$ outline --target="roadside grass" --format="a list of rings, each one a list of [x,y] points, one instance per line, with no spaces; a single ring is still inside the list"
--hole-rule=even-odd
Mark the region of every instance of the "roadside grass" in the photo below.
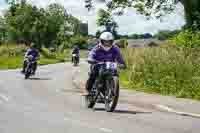
[[[173,95],[182,98],[188,98],[200,100],[200,49],[196,48],[197,49],[185,48],[179,48],[172,46],[168,47],[160,48],[162,47],[152,48],[138,48],[124,49],[123,54],[125,58],[128,65],[128,69],[121,72],[120,76],[120,80],[123,87],[140,91],[151,93],[156,93],[164,95]]]
[[[18,56],[11,57],[5,56],[1,56],[0,59],[0,69],[10,69],[21,68],[22,66],[22,58],[24,57]]]
[[[0,69],[12,69],[21,68],[23,63],[23,59],[24,53],[25,53],[27,48],[23,45],[18,45],[18,46],[14,44],[9,44],[7,45],[1,45],[0,48]],[[37,62],[41,65],[52,64],[63,62],[66,62],[71,60],[71,49],[66,49],[62,52],[57,52],[59,51],[54,52],[50,52],[48,49],[44,48],[42,48],[41,53],[40,51],[41,55],[40,60]],[[85,50],[81,50],[81,58],[85,58],[87,54],[87,51]]]
[[[3,70],[8,69],[12,69],[21,68],[23,63],[23,56],[14,56],[10,57],[6,56],[1,56],[0,59],[0,69],[5,69]],[[41,65],[52,64],[63,62],[63,60],[61,59],[56,59],[58,58],[54,59],[51,59],[43,57],[41,57],[38,63]]]

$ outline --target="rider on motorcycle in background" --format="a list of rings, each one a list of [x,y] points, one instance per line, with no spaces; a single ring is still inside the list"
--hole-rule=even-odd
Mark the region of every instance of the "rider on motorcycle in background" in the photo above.
[[[22,73],[25,73],[26,65],[27,67],[27,57],[30,55],[34,56],[33,57],[33,61],[35,61],[34,65],[33,66],[33,74],[35,74],[37,67],[37,59],[38,61],[40,54],[39,56],[39,52],[36,48],[36,45],[34,43],[30,43],[28,42],[27,44],[29,47],[26,53],[25,54],[24,58],[23,67]]]
[[[126,65],[124,60],[121,54],[120,50],[118,46],[114,44],[114,38],[112,34],[113,33],[107,32],[103,32],[100,37],[100,41],[99,42],[90,52],[88,56],[88,63],[90,63],[91,64],[89,78],[87,81],[86,88],[86,94],[84,95],[88,95],[88,93],[91,89],[93,85],[94,81],[95,83],[95,78],[97,77],[99,69],[97,64],[96,66],[95,63],[108,61],[112,62],[116,62],[118,63],[120,68],[126,68]]]
[[[75,45],[72,51],[72,55],[75,54],[78,56],[78,63],[79,61],[79,52],[80,54],[79,50],[80,51],[78,46],[76,45]],[[73,62],[73,55],[72,57],[72,64]]]

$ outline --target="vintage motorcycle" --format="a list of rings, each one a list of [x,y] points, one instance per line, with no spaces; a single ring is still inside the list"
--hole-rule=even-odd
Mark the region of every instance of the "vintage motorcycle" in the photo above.
[[[115,109],[117,105],[119,96],[119,80],[117,68],[117,63],[113,62],[105,62],[101,63],[98,63],[94,65],[98,65],[99,69],[98,76],[97,76],[92,88],[89,93],[89,95],[85,96],[85,101],[87,108],[93,108],[96,103],[101,103],[105,104],[105,110],[108,112],[113,112]]]

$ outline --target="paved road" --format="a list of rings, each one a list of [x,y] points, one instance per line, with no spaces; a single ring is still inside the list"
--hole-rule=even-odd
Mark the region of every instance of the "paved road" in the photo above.
[[[78,89],[73,86],[72,81],[72,76],[79,68],[74,68],[69,64],[58,64],[54,65],[44,66],[40,67],[36,76],[31,80],[24,80],[22,75],[18,72],[20,70],[0,71],[0,133],[80,133],[134,133],[132,132],[142,133],[199,133],[200,127],[200,119],[184,116],[180,116],[173,114],[145,108],[146,109],[139,108],[124,102],[120,103],[115,113],[108,113],[103,110],[103,106],[101,105],[96,106],[94,110],[89,110],[85,108],[83,99],[80,95]]]

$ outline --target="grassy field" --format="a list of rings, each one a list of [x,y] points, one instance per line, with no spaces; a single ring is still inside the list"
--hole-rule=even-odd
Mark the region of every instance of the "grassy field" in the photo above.
[[[185,98],[190,98],[200,100],[200,49],[182,48],[171,47],[163,48],[141,48],[125,49],[123,52],[125,58],[128,65],[128,69],[121,72],[120,76],[122,85],[127,88],[150,93],[158,93],[164,95],[174,95],[178,97]]]

